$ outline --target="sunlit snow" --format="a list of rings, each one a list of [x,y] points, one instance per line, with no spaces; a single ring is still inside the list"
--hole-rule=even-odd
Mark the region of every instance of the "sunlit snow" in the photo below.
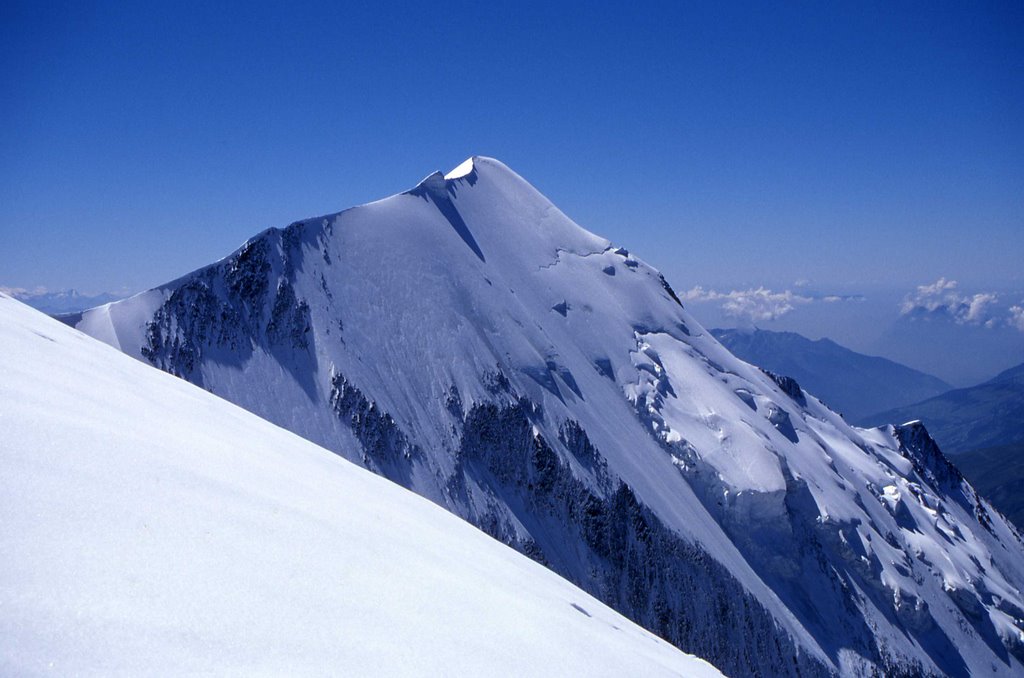
[[[431,503],[209,393],[138,362],[7,297],[0,294],[0,661],[3,675],[607,675],[719,676],[706,662],[689,657],[550,572]]]

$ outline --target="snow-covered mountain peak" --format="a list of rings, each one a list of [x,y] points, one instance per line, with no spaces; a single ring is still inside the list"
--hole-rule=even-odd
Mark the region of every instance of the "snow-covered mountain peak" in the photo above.
[[[727,672],[961,673],[967,670],[1021,671],[1024,546],[1014,530],[963,482],[949,477],[915,428],[855,429],[788,378],[764,372],[735,358],[688,313],[661,274],[631,253],[581,228],[515,172],[494,159],[473,157],[468,171],[432,175],[410,191],[353,209],[261,234],[224,260],[141,296],[85,313],[76,326],[141,359],[181,376],[419,492],[587,588],[683,648],[708,657]]]

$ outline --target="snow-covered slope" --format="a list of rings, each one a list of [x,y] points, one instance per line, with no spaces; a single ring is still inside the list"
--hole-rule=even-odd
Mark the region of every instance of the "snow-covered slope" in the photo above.
[[[520,177],[496,160],[475,157],[447,176],[435,173],[406,193],[332,215],[265,231],[228,258],[159,288],[88,312],[68,322],[140,359],[191,381],[426,496],[556,571],[679,647],[708,658],[727,673],[764,675],[886,672],[912,674],[1019,673],[1024,655],[1024,548],[1018,535],[952,470],[920,425],[856,430],[791,381],[762,372],[732,356],[689,315],[661,276],[634,255],[580,228]]]
[[[229,403],[132,360],[0,294],[0,621],[0,675],[181,675],[185,674],[292,675],[721,675],[709,665],[678,651],[549,571],[427,501]]]

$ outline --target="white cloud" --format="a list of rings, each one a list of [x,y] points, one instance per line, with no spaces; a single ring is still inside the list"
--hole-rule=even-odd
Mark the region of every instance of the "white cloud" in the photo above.
[[[767,321],[774,320],[791,312],[799,305],[810,303],[814,301],[813,297],[798,294],[789,290],[775,291],[762,287],[726,292],[707,290],[700,286],[696,286],[683,294],[684,299],[695,302],[720,302],[722,310],[729,316],[740,319],[748,319],[752,321]]]
[[[1021,305],[1014,305],[1009,308],[1009,315],[1008,324],[1022,332],[1024,332],[1024,302],[1021,302]]]
[[[682,294],[683,299],[696,303],[718,303],[725,315],[740,320],[752,322],[772,321],[790,313],[800,306],[818,302],[829,303],[844,301],[864,301],[863,295],[822,295],[815,292],[786,290],[776,291],[761,286],[744,290],[733,290],[725,293],[715,290],[706,290],[701,286],[696,286]]]
[[[984,326],[990,328],[996,327],[999,323],[998,295],[990,292],[982,292],[971,294],[960,293],[957,281],[940,277],[934,284],[918,286],[915,292],[906,295],[900,305],[900,315],[927,315],[948,318],[959,324]]]

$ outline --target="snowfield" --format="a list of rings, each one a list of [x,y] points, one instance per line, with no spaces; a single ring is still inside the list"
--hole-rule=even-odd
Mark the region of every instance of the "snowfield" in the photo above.
[[[246,675],[642,675],[720,676],[708,663],[684,654],[544,568],[430,502],[224,400],[130,358],[4,295],[0,299],[0,675],[176,675],[202,673]]]

